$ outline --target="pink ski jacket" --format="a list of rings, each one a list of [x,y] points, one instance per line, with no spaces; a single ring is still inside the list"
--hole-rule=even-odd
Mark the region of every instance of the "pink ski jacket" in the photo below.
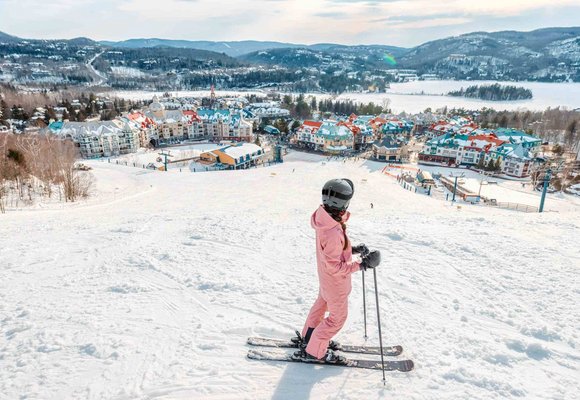
[[[341,224],[333,219],[325,210],[322,205],[313,213],[311,220],[311,226],[316,230],[316,251],[318,272],[320,284],[321,294],[325,298],[348,296],[351,290],[351,274],[360,270],[360,263],[351,261],[352,257],[352,248],[350,243],[344,248],[345,237]],[[343,217],[343,223],[347,222],[351,214],[347,211]]]

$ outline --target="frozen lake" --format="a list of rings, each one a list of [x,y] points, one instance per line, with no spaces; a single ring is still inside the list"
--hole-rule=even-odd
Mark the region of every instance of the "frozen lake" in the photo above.
[[[537,110],[543,110],[549,107],[566,107],[571,109],[580,107],[580,83],[553,83],[531,82],[497,82],[501,84],[521,86],[530,89],[533,94],[533,98],[528,100],[512,101],[488,101],[458,97],[446,96],[448,92],[472,85],[479,84],[488,84],[497,83],[494,81],[415,81],[417,82],[393,83],[387,93],[349,93],[338,96],[339,99],[352,99],[358,102],[382,104],[388,98],[389,106],[395,113],[406,112],[414,113],[422,111],[429,107],[433,109],[444,107],[462,107],[470,109],[479,109],[485,107],[501,110],[516,110],[520,109]]]
[[[351,99],[358,102],[381,104],[386,101],[391,109],[396,113],[406,112],[415,113],[422,111],[429,107],[435,109],[445,107],[462,107],[470,109],[479,109],[485,107],[501,110],[543,110],[550,107],[580,108],[580,83],[507,82],[498,82],[503,84],[521,86],[532,90],[533,98],[528,100],[497,102],[446,96],[449,91],[455,90],[475,84],[489,84],[496,83],[496,81],[457,81],[442,80],[438,81],[421,81],[392,84],[387,93],[347,93],[337,96],[333,96],[328,94],[310,93],[320,99],[324,98]],[[152,99],[154,95],[162,96],[164,92],[130,91],[114,91],[113,95],[129,99]],[[216,92],[217,96],[230,96],[254,94],[265,95],[267,91],[255,90],[245,91],[225,90]],[[199,90],[195,91],[181,91],[171,92],[174,96],[187,97],[202,97],[211,95],[209,90]]]

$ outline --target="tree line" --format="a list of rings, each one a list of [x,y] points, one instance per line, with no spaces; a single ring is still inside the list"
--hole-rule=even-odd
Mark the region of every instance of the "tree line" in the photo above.
[[[56,93],[46,90],[35,92],[22,92],[9,85],[0,85],[0,126],[10,126],[10,121],[20,121],[21,125],[26,126],[34,122],[30,119],[35,116],[34,124],[39,127],[42,122],[45,126],[58,119],[83,122],[88,118],[98,117],[102,120],[111,120],[122,113],[145,105],[140,101],[134,101],[117,98],[110,100],[99,98],[94,92],[60,91]],[[44,114],[39,116],[36,110],[40,107],[44,108]],[[65,110],[56,114],[57,107]]]
[[[533,97],[531,90],[523,87],[518,87],[511,85],[501,85],[497,83],[496,84],[486,85],[472,85],[464,89],[463,86],[460,90],[448,92],[448,95],[452,96],[474,98],[491,101],[508,101],[530,99]]]

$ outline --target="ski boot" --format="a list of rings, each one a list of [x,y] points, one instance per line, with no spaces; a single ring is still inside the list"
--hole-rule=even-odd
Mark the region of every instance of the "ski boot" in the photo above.
[[[291,338],[291,341],[297,345],[295,346],[299,348],[301,344],[304,344],[306,348],[308,341],[313,329],[311,328],[310,328],[307,333],[305,338],[302,337],[299,331],[295,330],[296,336],[296,337]],[[341,350],[341,346],[340,343],[333,340],[330,340],[328,347],[328,349],[332,350],[337,351]]]
[[[308,363],[331,364],[335,364],[344,365],[347,363],[347,359],[343,356],[330,349],[328,349],[325,355],[320,359],[313,356],[306,352],[306,346],[301,345],[300,348],[290,357],[295,361],[300,361]]]

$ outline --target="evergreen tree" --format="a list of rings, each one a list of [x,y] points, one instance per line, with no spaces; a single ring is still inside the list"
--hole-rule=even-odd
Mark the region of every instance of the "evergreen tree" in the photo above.
[[[493,158],[490,158],[488,162],[485,167],[485,171],[494,171],[495,168],[495,164]]]
[[[315,111],[317,108],[317,102],[315,97],[313,97],[311,101],[311,105],[310,106],[312,111]]]
[[[291,125],[290,127],[290,131],[291,129],[292,131],[300,127],[301,124],[300,123],[298,120],[294,120]]]
[[[485,155],[483,154],[481,154],[479,158],[479,160],[477,164],[477,168],[480,170],[484,170],[485,168]]]
[[[297,117],[303,119],[310,118],[311,116],[311,111],[309,106],[304,100],[303,96],[301,95],[300,95],[294,109],[294,112]]]
[[[5,121],[11,118],[11,111],[7,103],[6,103],[3,98],[1,101],[0,99],[0,120]]]

